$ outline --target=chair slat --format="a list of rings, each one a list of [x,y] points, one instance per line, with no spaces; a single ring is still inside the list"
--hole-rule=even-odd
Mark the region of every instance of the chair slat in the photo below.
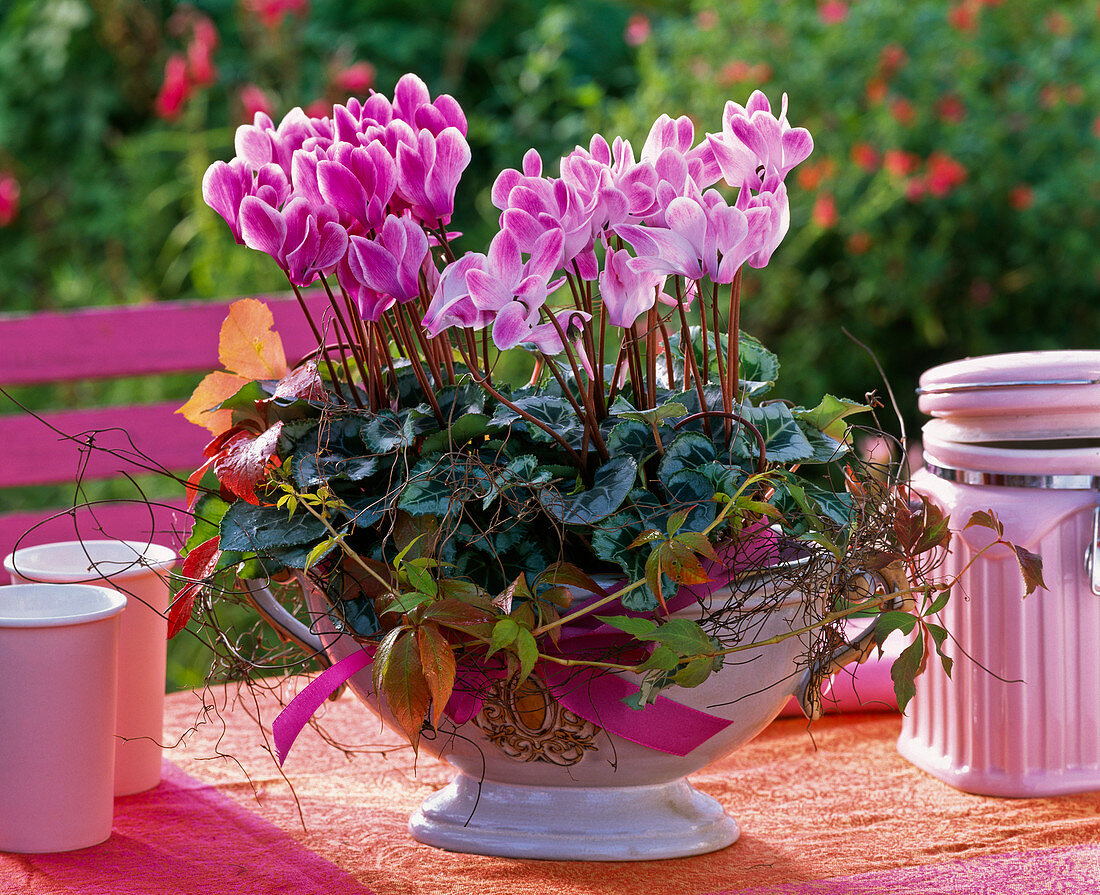
[[[216,369],[219,331],[229,306],[223,302],[167,302],[144,305],[86,309],[61,313],[47,312],[28,315],[0,315],[0,385],[22,385]],[[316,344],[295,297],[259,296],[271,309],[289,360],[293,363]],[[306,302],[320,325],[328,308],[327,298],[311,294]]]
[[[8,487],[75,482],[78,475],[87,480],[111,478],[127,473],[132,475],[160,469],[171,471],[188,471],[200,466],[202,449],[210,439],[210,433],[174,413],[180,402],[43,413],[40,420],[28,414],[0,417],[0,439],[4,444],[5,460],[0,466],[0,487]],[[143,454],[158,464],[152,470]]]

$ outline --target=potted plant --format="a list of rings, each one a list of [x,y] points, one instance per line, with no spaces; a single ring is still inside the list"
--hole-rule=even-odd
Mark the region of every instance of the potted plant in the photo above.
[[[660,117],[637,155],[628,141],[597,136],[562,159],[559,176],[546,175],[537,152],[498,176],[491,194],[501,224],[485,253],[459,252],[451,224],[455,192],[470,157],[460,105],[406,74],[393,93],[337,106],[322,120],[294,110],[277,126],[263,114],[237,131],[235,159],[210,166],[202,192],[242,244],[270,254],[287,276],[318,342],[315,353],[290,365],[262,304],[249,299],[234,305],[222,331],[222,370],[205,378],[182,411],[215,435],[188,487],[198,505],[169,626],[178,632],[199,599],[213,599],[231,578],[268,620],[334,665],[279,716],[275,739],[283,752],[315,706],[344,681],[410,741],[454,763],[459,777],[413,817],[413,834],[431,844],[492,854],[609,859],[699,853],[733,842],[738,828],[713,801],[690,789],[682,777],[755,735],[796,692],[809,716],[820,714],[820,682],[844,663],[863,658],[895,628],[916,635],[893,669],[902,706],[917,674],[947,635],[933,618],[949,596],[949,584],[928,579],[929,560],[950,538],[948,519],[899,484],[895,470],[873,469],[853,455],[848,421],[871,407],[828,395],[809,408],[773,397],[779,360],[738,326],[743,270],[766,267],[789,226],[785,175],[812,152],[812,139],[757,91],[744,106],[727,103],[719,131],[697,141],[690,120]],[[270,596],[268,580],[297,581],[310,615],[303,626]],[[862,635],[851,643],[840,634],[843,620],[858,612],[871,616]],[[320,288],[328,309],[311,315],[300,289]],[[1031,589],[1034,559],[1020,553]]]

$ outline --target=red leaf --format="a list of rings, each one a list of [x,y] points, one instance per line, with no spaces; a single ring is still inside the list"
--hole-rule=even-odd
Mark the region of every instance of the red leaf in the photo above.
[[[219,537],[215,536],[192,549],[182,561],[180,575],[190,582],[179,591],[167,614],[168,626],[167,638],[171,639],[184,629],[191,615],[195,600],[205,583],[205,579],[214,573],[222,552],[219,548]]]
[[[279,381],[274,392],[274,398],[296,398],[319,401],[325,399],[326,393],[321,379],[317,371],[317,362],[312,360],[303,364]]]
[[[258,436],[248,430],[240,430],[227,440],[214,463],[214,470],[220,482],[235,495],[252,504],[260,504],[254,490],[257,485],[264,481],[268,465],[274,455],[283,424],[280,420]]]

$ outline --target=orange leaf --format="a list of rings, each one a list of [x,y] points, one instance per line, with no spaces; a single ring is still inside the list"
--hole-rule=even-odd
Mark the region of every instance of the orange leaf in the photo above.
[[[389,655],[382,681],[382,696],[394,718],[404,731],[414,749],[417,749],[420,733],[430,702],[431,696],[421,661],[420,650],[416,640],[411,631],[405,631],[395,641]]]
[[[266,305],[255,299],[241,299],[230,306],[229,313],[221,328],[219,346],[219,360],[226,369],[248,380],[280,380],[289,372],[281,339],[273,330],[273,315]]]
[[[200,382],[187,402],[176,411],[184,416],[190,422],[208,429],[212,434],[217,435],[232,427],[232,411],[228,409],[213,409],[238,392],[249,380],[232,373],[217,371],[209,374]]]
[[[433,725],[437,726],[453,690],[456,673],[456,663],[453,649],[439,628],[434,624],[429,622],[417,627],[416,632],[423,672],[431,692]]]

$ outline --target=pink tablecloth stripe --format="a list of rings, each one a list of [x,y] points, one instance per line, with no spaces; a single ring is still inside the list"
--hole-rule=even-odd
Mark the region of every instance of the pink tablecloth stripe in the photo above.
[[[99,846],[65,854],[9,857],[23,864],[27,879],[46,877],[61,891],[90,895],[218,895],[238,892],[250,895],[320,895],[373,895],[349,874],[305,848],[284,831],[243,808],[227,796],[166,762],[164,780],[155,790],[116,800],[112,838]],[[0,886],[5,895],[20,891]],[[26,891],[41,892],[38,885]]]
[[[1069,893],[1073,895],[1097,895],[1100,891],[1100,845],[1084,845],[986,856],[961,861],[910,868],[903,868],[814,881],[722,891],[713,895],[915,895],[1039,895]]]

